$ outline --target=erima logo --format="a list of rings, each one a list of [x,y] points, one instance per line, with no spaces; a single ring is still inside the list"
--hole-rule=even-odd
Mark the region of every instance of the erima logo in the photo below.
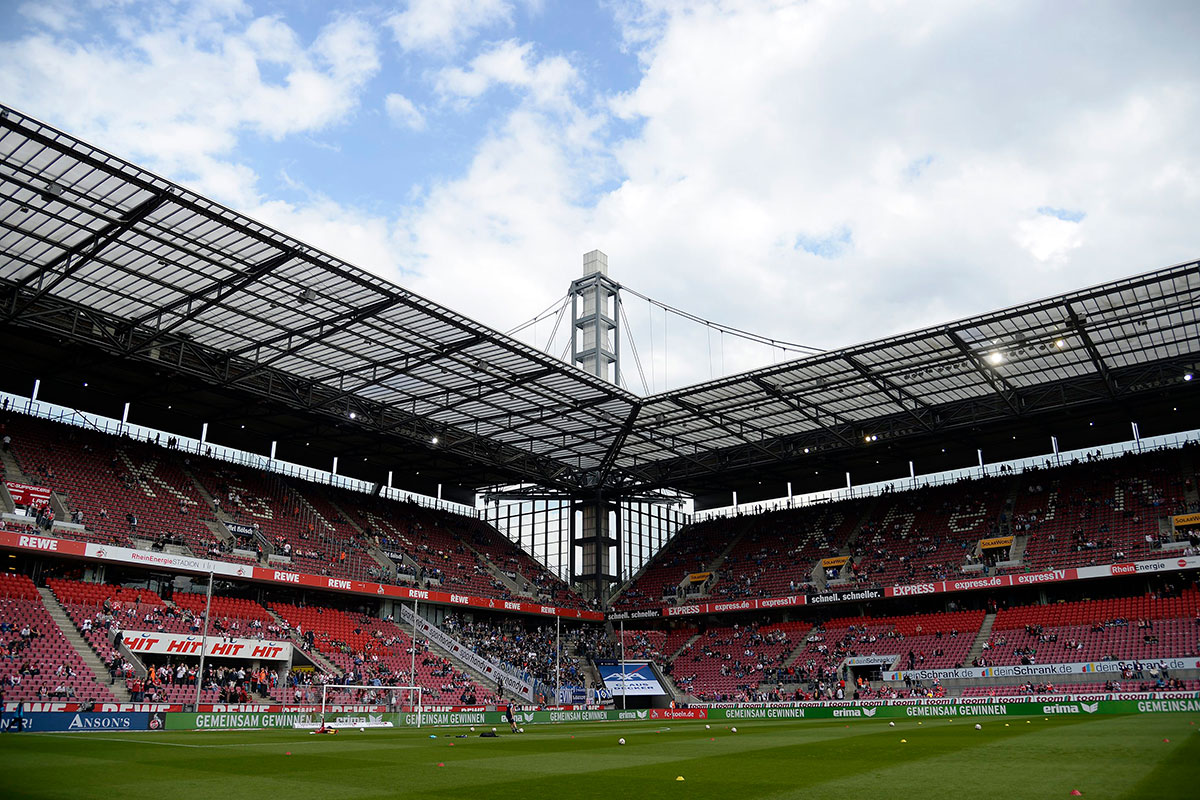
[[[1090,714],[1098,711],[1099,706],[1099,702],[1091,703],[1081,702],[1079,705],[1085,712]]]
[[[863,708],[863,714],[868,717],[874,717],[878,708],[873,707]]]
[[[535,717],[534,713],[522,713],[518,715],[520,716],[524,722],[531,723],[534,721]]]
[[[649,715],[649,711],[638,711],[636,716],[640,719],[647,719]]]

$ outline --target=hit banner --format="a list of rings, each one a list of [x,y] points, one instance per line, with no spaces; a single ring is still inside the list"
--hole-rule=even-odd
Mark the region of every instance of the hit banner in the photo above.
[[[289,642],[252,640],[209,635],[205,649],[205,657],[232,658],[275,661],[288,661],[292,654],[292,646]],[[194,656],[200,656],[203,637],[168,633],[125,631],[122,635],[124,645],[132,652],[141,653]]]

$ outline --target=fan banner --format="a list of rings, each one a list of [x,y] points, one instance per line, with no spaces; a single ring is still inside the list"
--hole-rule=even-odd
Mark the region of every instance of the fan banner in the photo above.
[[[5,481],[5,485],[14,503],[21,506],[42,506],[48,503],[51,492],[49,488],[13,481]]]

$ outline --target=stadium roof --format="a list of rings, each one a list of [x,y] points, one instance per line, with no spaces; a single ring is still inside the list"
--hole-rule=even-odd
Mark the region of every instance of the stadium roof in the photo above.
[[[889,439],[950,432],[959,428],[1032,419],[1042,412],[1092,404],[1121,403],[1140,394],[1181,386],[1200,358],[1200,325],[1196,316],[1200,296],[1200,263],[1190,263],[914,332],[807,357],[647,398],[615,464],[648,483],[679,480],[714,469],[729,470],[842,448],[867,448]]]
[[[89,340],[112,354],[191,373],[206,382],[346,419],[379,432],[407,438],[487,462],[503,464],[518,475],[570,486],[602,462],[614,433],[635,405],[629,393],[456,313],[7,108],[0,123],[0,226],[0,276],[5,290],[4,321]]]
[[[323,419],[327,448],[389,445],[388,457],[436,453],[445,474],[475,481],[523,480],[563,489],[674,487],[700,489],[816,456],[846,458],[881,442],[947,437],[956,430],[1030,421],[1047,411],[1090,405],[1116,405],[1173,390],[1200,354],[1200,271],[1194,262],[937,327],[825,353],[643,399],[10,109],[0,107],[0,326],[47,358],[56,358],[55,343],[102,355],[131,391],[149,392],[167,377],[193,380],[189,401],[199,416],[218,395],[238,396],[266,406],[259,423],[264,435],[304,437]]]

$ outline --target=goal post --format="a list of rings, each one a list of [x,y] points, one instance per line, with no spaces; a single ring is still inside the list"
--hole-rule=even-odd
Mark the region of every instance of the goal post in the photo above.
[[[345,728],[393,728],[393,722],[384,720],[383,714],[403,712],[410,708],[415,715],[417,727],[421,727],[423,720],[423,686],[389,686],[350,684],[323,684],[319,715],[316,720],[297,722],[294,727],[298,728],[323,730]],[[383,706],[384,712],[359,711],[343,708],[347,706]],[[338,697],[339,693],[347,693],[350,697]]]

